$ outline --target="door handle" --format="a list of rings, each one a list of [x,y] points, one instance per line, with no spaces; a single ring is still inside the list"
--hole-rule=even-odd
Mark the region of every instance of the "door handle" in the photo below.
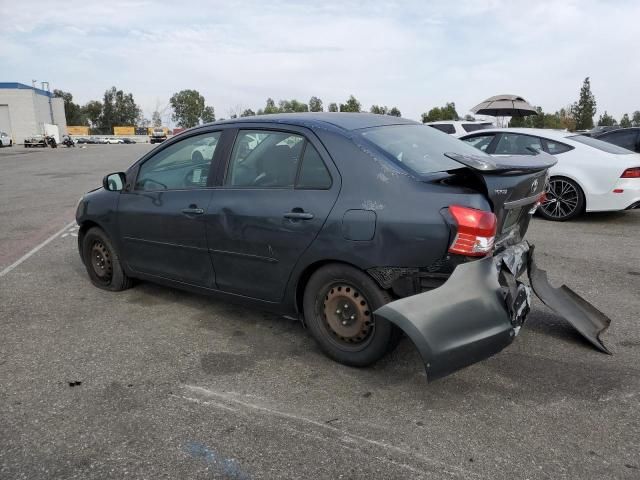
[[[295,209],[290,212],[288,212],[284,214],[284,218],[295,220],[310,220],[314,218],[314,215],[311,213],[305,212],[300,209]]]
[[[183,209],[182,208],[182,213],[186,215],[200,215],[204,214],[204,209],[195,207],[191,207]]]

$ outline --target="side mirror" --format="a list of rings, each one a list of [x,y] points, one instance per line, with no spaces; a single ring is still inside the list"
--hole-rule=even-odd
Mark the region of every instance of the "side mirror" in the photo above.
[[[110,191],[121,191],[126,183],[126,175],[122,172],[107,174],[103,179],[102,183],[105,190]]]

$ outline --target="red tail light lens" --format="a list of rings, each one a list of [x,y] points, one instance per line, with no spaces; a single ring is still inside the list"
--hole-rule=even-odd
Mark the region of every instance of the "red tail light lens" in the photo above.
[[[447,207],[457,226],[458,233],[449,249],[449,253],[471,256],[484,256],[489,253],[493,248],[496,233],[497,223],[496,216],[491,212],[455,205]]]
[[[625,170],[622,174],[620,178],[640,178],[640,167],[632,167],[634,168],[629,168]]]

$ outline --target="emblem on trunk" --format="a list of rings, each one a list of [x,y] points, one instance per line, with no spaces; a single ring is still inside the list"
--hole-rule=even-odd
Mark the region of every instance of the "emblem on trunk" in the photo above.
[[[494,191],[496,195],[506,195],[508,192],[508,190],[506,189],[496,189]]]
[[[531,193],[534,193],[537,189],[538,185],[538,181],[539,180],[535,179],[532,184],[531,187]]]

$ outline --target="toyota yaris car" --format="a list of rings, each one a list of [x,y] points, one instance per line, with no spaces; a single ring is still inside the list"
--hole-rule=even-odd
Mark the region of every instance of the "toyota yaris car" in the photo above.
[[[339,113],[307,113],[259,116],[204,125],[181,133],[142,157],[128,171],[105,176],[102,187],[83,196],[77,209],[79,251],[92,283],[103,289],[117,291],[132,287],[132,279],[142,279],[249,304],[301,319],[324,352],[335,360],[351,366],[368,366],[393,348],[403,332],[414,342],[424,361],[428,378],[435,379],[494,354],[509,344],[519,332],[530,309],[530,288],[519,279],[527,271],[534,291],[600,349],[607,351],[600,337],[610,320],[566,287],[555,289],[546,282],[546,274],[535,266],[532,247],[524,239],[531,215],[541,201],[549,170],[556,160],[546,154],[493,158],[460,141],[434,129],[412,121],[389,116]]]

